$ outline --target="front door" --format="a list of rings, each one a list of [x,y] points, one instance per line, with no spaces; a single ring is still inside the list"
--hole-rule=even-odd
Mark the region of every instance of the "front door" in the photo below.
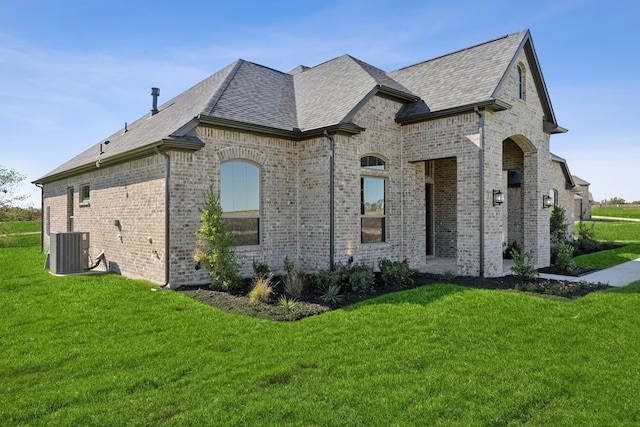
[[[426,236],[426,256],[433,256],[434,254],[433,217],[433,184],[427,183],[425,186],[425,194]]]

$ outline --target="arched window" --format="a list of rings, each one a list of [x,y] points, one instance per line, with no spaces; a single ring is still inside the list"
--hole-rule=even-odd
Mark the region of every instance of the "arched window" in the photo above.
[[[361,157],[361,167],[364,168],[378,170],[386,170],[386,162],[382,159],[376,156],[370,155]]]
[[[380,176],[380,172],[372,172],[375,171],[384,171],[386,168],[386,162],[382,159],[375,156],[370,155],[361,157],[361,168],[371,170],[368,174],[364,169],[361,178],[361,243],[380,243],[386,241],[386,213],[385,209],[386,191],[386,176]]]
[[[524,100],[525,98],[525,82],[524,69],[521,65],[517,65],[516,70],[516,94],[518,98]]]
[[[237,246],[260,245],[260,168],[252,163],[242,160],[232,160],[220,164],[220,201],[223,212],[223,220],[227,225],[233,236]]]

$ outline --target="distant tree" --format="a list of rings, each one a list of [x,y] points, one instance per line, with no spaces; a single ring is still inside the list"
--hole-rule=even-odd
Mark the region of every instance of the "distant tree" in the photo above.
[[[10,207],[13,203],[26,199],[25,195],[19,195],[15,193],[17,185],[27,177],[14,169],[8,169],[1,165],[0,166],[0,207]]]
[[[612,197],[614,198],[609,199],[607,203],[610,205],[614,205],[625,204],[625,200],[622,198],[616,197]]]

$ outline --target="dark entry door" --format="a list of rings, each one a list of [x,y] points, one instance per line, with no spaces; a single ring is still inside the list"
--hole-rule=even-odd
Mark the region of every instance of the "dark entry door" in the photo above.
[[[430,256],[434,255],[433,218],[433,184],[426,183],[425,186],[425,200],[426,230],[426,255]]]

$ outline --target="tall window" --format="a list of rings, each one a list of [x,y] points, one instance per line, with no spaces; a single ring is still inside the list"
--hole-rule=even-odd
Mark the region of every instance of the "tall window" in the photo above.
[[[223,213],[223,220],[227,225],[233,236],[237,246],[260,245],[260,168],[250,162],[239,160],[233,160],[221,164],[220,187],[220,200]]]
[[[386,180],[384,176],[376,176],[361,176],[361,243],[376,243],[385,242],[386,238],[386,225],[385,204]],[[385,161],[375,156],[365,156],[361,158],[361,168],[366,169],[380,171],[384,171],[386,167]],[[363,175],[368,174],[364,170]]]
[[[521,65],[517,65],[516,70],[516,94],[518,98],[524,100],[525,98],[524,74],[524,71],[522,66]]]

